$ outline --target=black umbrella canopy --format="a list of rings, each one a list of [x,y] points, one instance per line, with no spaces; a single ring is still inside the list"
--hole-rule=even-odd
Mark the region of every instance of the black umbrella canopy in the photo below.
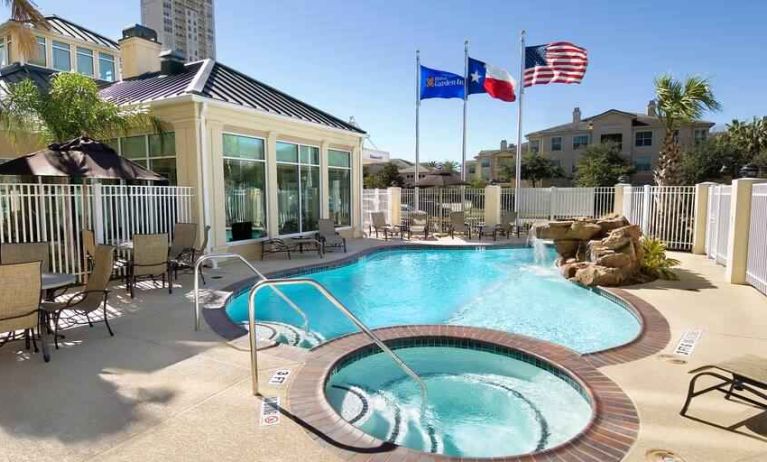
[[[0,175],[15,175],[57,177],[135,180],[162,182],[168,182],[167,178],[149,170],[136,163],[118,155],[111,147],[101,142],[85,137],[79,137],[65,143],[59,144],[55,143],[42,150],[0,164]]]
[[[417,186],[422,187],[435,187],[456,186],[467,185],[468,183],[462,181],[459,176],[456,175],[452,172],[444,171],[436,171],[428,174],[417,182]]]

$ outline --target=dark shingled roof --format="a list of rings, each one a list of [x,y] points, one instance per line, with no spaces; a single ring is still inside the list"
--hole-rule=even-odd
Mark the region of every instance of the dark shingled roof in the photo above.
[[[0,69],[0,88],[5,91],[9,84],[15,84],[27,79],[29,79],[39,88],[43,91],[47,91],[49,87],[49,79],[56,71],[49,69],[28,64],[24,65],[18,63],[14,63]]]
[[[117,42],[102,35],[94,32],[82,26],[76,24],[63,18],[54,15],[52,16],[47,16],[46,19],[52,31],[68,37],[96,44],[105,47],[119,50],[119,46]]]
[[[147,74],[108,86],[101,91],[101,96],[120,104],[145,103],[188,94],[201,96],[269,113],[357,133],[365,133],[363,130],[229,67],[211,60],[187,63],[183,72],[173,75],[162,75],[158,73]]]

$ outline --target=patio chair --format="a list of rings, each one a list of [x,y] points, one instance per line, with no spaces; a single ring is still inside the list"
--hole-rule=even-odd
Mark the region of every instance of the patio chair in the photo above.
[[[49,252],[50,246],[48,242],[37,242],[35,243],[7,243],[0,245],[0,263],[5,264],[25,263],[36,262],[41,262],[40,269],[41,272],[50,272],[50,256]]]
[[[767,358],[751,355],[746,355],[725,362],[703,366],[692,370],[688,373],[695,374],[690,381],[686,400],[679,414],[685,416],[693,398],[712,391],[718,391],[724,394],[726,400],[734,397],[763,409],[767,409]],[[700,390],[695,390],[696,382],[703,377],[711,377],[721,380],[716,384]],[[737,392],[746,392],[763,400],[761,402]],[[717,370],[730,375],[726,376],[719,372],[715,372],[711,370]]]
[[[0,265],[0,333],[7,333],[6,339],[0,342],[0,346],[14,337],[18,331],[23,331],[26,343],[26,348],[30,349],[30,341],[34,348],[35,353],[39,351],[36,342],[34,330],[37,328],[41,336],[44,359],[47,363],[50,358],[46,347],[45,330],[41,328],[39,311],[41,288],[41,261]]]
[[[408,239],[411,239],[413,233],[423,233],[424,239],[428,238],[429,227],[428,215],[426,212],[420,211],[415,211],[410,213],[407,227],[408,235]]]
[[[198,224],[194,223],[177,223],[174,227],[173,236],[170,247],[169,254],[169,259],[174,278],[178,278],[178,269],[182,267],[192,267],[194,263],[194,257],[197,234]]]
[[[46,316],[52,319],[54,327],[54,341],[56,349],[58,349],[58,332],[61,313],[65,310],[70,310],[79,315],[84,315],[90,327],[94,326],[89,314],[101,308],[103,309],[103,319],[110,336],[115,336],[108,321],[107,308],[107,300],[109,292],[107,288],[111,277],[114,259],[114,247],[99,244],[95,250],[93,269],[90,273],[83,291],[75,294],[64,302],[43,302],[41,307]]]
[[[452,239],[454,239],[456,233],[462,234],[470,239],[471,239],[471,228],[467,222],[466,223],[464,212],[460,211],[450,212],[449,234]]]
[[[371,212],[371,223],[369,231],[369,235],[374,232],[377,239],[379,235],[379,231],[383,232],[385,240],[388,240],[388,234],[396,234],[400,232],[400,227],[397,225],[391,225],[387,223],[384,212]]]
[[[162,276],[163,286],[165,285],[167,275],[169,293],[172,293],[172,283],[170,275],[170,263],[168,257],[169,254],[167,236],[166,234],[137,234],[133,236],[133,250],[131,258],[128,265],[128,290],[132,299],[134,296],[135,285],[138,278],[151,278],[154,284],[156,276]]]
[[[318,219],[318,225],[317,240],[319,240],[322,245],[322,253],[324,254],[327,248],[343,248],[344,253],[347,253],[346,239],[341,236],[335,229],[335,225],[333,221],[329,219]]]
[[[84,228],[81,233],[83,249],[86,260],[86,270],[90,272],[93,268],[96,253],[97,245],[94,231],[90,229]],[[113,258],[112,273],[119,272],[127,267],[128,260],[116,256]],[[124,280],[126,279],[127,272],[124,271],[120,278]]]
[[[180,268],[193,269],[196,262],[199,257],[205,254],[208,244],[209,238],[209,234],[211,227],[210,225],[206,225],[204,229],[203,238],[201,242],[199,247],[193,248],[191,254],[191,259],[187,261],[182,261]],[[206,265],[201,265],[199,273],[203,285],[207,284],[206,283],[203,272],[203,266]]]
[[[501,222],[496,226],[496,230],[497,234],[501,235],[509,239],[515,232],[517,237],[519,237],[520,231],[519,227],[516,224],[516,212],[511,211],[507,211],[502,213],[501,218]]]

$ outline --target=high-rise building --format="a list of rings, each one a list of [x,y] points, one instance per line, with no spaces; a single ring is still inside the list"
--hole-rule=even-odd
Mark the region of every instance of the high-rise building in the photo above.
[[[163,50],[172,50],[184,56],[187,62],[191,62],[209,58],[215,59],[215,25],[213,0],[141,0],[141,18],[144,25],[157,31]]]

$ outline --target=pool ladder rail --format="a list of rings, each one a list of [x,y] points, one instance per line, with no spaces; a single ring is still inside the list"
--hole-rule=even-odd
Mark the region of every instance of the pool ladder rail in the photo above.
[[[210,260],[237,259],[244,263],[251,271],[261,279],[249,289],[248,304],[249,326],[249,338],[251,357],[252,386],[254,396],[259,394],[258,380],[255,300],[257,293],[266,287],[270,287],[295,311],[302,317],[304,324],[304,331],[308,333],[308,318],[302,310],[280,290],[278,286],[303,285],[309,285],[314,288],[339,311],[347,317],[356,327],[376,344],[384,353],[390,357],[397,366],[418,384],[420,390],[422,412],[425,408],[427,400],[427,388],[421,377],[414,371],[354,314],[326,288],[315,280],[306,278],[286,279],[269,279],[239,254],[229,253],[203,255],[196,260],[194,273],[195,289],[195,330],[200,330],[201,314],[199,300],[199,273],[201,264]]]

